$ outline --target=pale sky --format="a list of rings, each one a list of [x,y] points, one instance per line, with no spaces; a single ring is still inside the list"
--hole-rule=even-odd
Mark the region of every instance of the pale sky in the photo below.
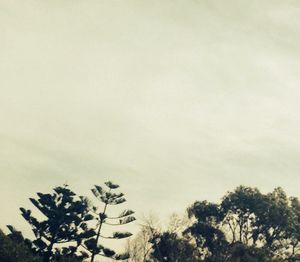
[[[217,201],[227,190],[231,190],[240,184],[259,187],[263,192],[271,191],[274,187],[281,186],[291,195],[300,196],[300,0],[293,0],[218,0],[159,0],[154,1],[100,0],[0,0],[0,170],[1,174],[0,195],[1,203],[0,228],[13,223],[20,229],[28,226],[19,214],[19,207],[33,208],[28,199],[38,192],[48,193],[53,187],[67,183],[78,193],[90,196],[89,189],[95,184],[101,184],[108,179],[120,184],[122,190],[127,196],[129,207],[137,211],[138,216],[151,210],[166,218],[172,211],[182,211],[196,200]]]

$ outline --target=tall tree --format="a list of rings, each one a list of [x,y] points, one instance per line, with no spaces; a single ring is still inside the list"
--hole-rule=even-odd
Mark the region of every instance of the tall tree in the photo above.
[[[135,217],[131,215],[135,213],[131,210],[125,210],[118,215],[119,216],[113,217],[108,215],[108,207],[118,205],[124,203],[126,200],[123,193],[114,193],[113,191],[120,187],[110,181],[105,183],[106,189],[96,185],[92,188],[92,192],[96,198],[102,202],[103,206],[98,208],[94,206],[91,211],[95,215],[96,225],[91,231],[90,237],[85,240],[82,245],[90,254],[91,262],[93,262],[96,256],[102,256],[115,259],[116,260],[123,260],[128,259],[129,255],[128,253],[118,254],[111,249],[105,247],[101,244],[99,244],[101,238],[104,239],[123,239],[131,236],[132,234],[129,232],[115,232],[110,236],[104,236],[102,232],[103,232],[103,226],[121,226],[133,222],[135,219]]]
[[[30,225],[35,236],[35,240],[31,241],[32,250],[40,256],[43,257],[43,261],[46,262],[57,259],[61,257],[73,256],[76,257],[76,252],[80,244],[80,240],[78,237],[80,230],[80,225],[83,220],[87,220],[91,218],[88,212],[88,204],[85,198],[81,197],[76,197],[75,193],[66,186],[54,188],[54,194],[49,194],[37,193],[38,199],[30,198],[30,200],[35,207],[42,213],[44,220],[39,220],[32,215],[32,211],[24,208],[20,208],[23,217]],[[84,252],[81,256],[81,258],[85,256]]]

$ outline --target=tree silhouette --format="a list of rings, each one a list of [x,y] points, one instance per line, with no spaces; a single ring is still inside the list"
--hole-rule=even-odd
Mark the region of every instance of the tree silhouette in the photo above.
[[[207,259],[215,259],[216,256],[220,257],[226,249],[228,244],[226,237],[223,231],[221,230],[220,225],[223,221],[224,215],[221,211],[219,205],[205,201],[196,201],[188,210],[188,214],[190,218],[196,219],[197,220],[182,233],[187,237],[191,236],[194,240],[198,248],[202,258]]]
[[[153,214],[149,214],[148,216],[144,216],[142,219],[142,223],[140,225],[140,233],[136,234],[134,238],[127,241],[126,247],[126,251],[130,254],[130,258],[125,261],[138,262],[149,262],[154,243],[150,243],[160,232],[161,231],[158,218]]]
[[[120,187],[112,182],[105,182],[107,189],[105,190],[101,187],[96,185],[92,188],[92,192],[96,198],[102,202],[103,206],[101,210],[94,206],[91,211],[95,215],[96,225],[94,228],[88,230],[88,224],[85,224],[86,228],[86,231],[89,231],[90,236],[84,241],[82,245],[86,250],[90,252],[91,262],[93,262],[97,255],[106,257],[111,258],[117,260],[123,260],[128,259],[129,255],[128,253],[118,254],[114,251],[99,244],[100,238],[107,239],[123,239],[133,235],[129,232],[115,232],[110,236],[106,236],[102,235],[102,230],[104,225],[115,226],[124,225],[129,223],[135,220],[135,217],[131,215],[135,213],[131,210],[125,210],[116,217],[110,217],[107,215],[108,207],[121,204],[125,202],[126,200],[123,193],[114,193],[113,191]]]
[[[80,226],[83,220],[91,219],[88,208],[88,204],[85,198],[81,197],[76,197],[75,193],[66,186],[62,187],[56,187],[53,194],[49,194],[37,193],[38,197],[37,199],[29,198],[32,203],[42,214],[45,218],[44,220],[40,221],[32,215],[32,211],[24,208],[20,208],[23,217],[31,226],[36,239],[30,242],[33,252],[42,257],[44,262],[57,259],[60,257],[85,257],[84,253],[78,256],[75,254],[81,242],[79,236]]]
[[[165,232],[161,234],[156,234],[150,241],[153,245],[153,250],[151,253],[151,257],[153,261],[158,262],[170,261],[185,262],[195,262],[199,261],[198,258],[198,253],[196,248],[194,244],[193,244],[187,239],[179,237],[176,233],[172,232]]]
[[[150,243],[152,243],[151,258],[145,261],[194,261],[217,262],[257,262],[262,261],[269,262],[293,262],[300,261],[300,203],[298,198],[292,197],[287,197],[286,193],[280,188],[275,188],[271,193],[263,194],[256,188],[240,186],[232,192],[228,192],[222,199],[220,203],[213,203],[206,201],[196,201],[193,205],[188,208],[187,212],[191,222],[183,230],[182,234],[175,230],[169,230],[165,232],[159,232],[150,239]]]
[[[25,245],[24,240],[20,232],[16,231],[13,228],[11,229],[15,232],[8,235],[5,235],[0,229],[0,258],[1,262],[42,262],[41,258],[32,254],[31,250]]]

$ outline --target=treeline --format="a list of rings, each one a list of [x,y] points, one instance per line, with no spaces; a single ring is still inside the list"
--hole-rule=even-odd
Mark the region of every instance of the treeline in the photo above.
[[[213,203],[206,201],[197,201],[188,208],[186,214],[182,217],[173,215],[167,228],[162,229],[156,221],[151,217],[140,222],[140,228],[139,232],[127,240],[124,253],[119,254],[111,249],[103,246],[103,239],[127,239],[132,233],[116,231],[109,236],[103,235],[103,227],[113,227],[127,224],[135,220],[133,210],[124,210],[117,216],[111,216],[107,207],[121,204],[126,201],[122,193],[114,193],[119,186],[111,182],[105,182],[105,188],[96,185],[92,190],[95,197],[101,202],[101,206],[95,205],[86,197],[78,196],[66,186],[55,188],[52,194],[37,193],[38,199],[29,199],[32,203],[43,215],[44,219],[39,220],[33,216],[31,211],[21,208],[22,215],[32,228],[35,239],[25,239],[22,234],[12,226],[8,226],[10,232],[7,236],[0,231],[0,256],[2,262],[53,261],[100,261],[102,257],[130,262],[270,262],[293,262],[300,261],[300,203],[297,197],[288,197],[280,187],[267,194],[260,193],[259,189],[241,186],[226,194],[219,203]]]
[[[287,197],[286,193],[280,188],[276,188],[272,193],[264,194],[255,188],[241,186],[226,194],[218,204],[205,201],[197,201],[187,208],[187,219],[173,218],[171,225],[168,230],[161,230],[152,219],[147,220],[136,237],[128,243],[128,250],[131,257],[128,261],[135,262],[161,262],[165,261],[174,262],[197,262],[201,261],[210,262],[281,262],[285,261],[292,262],[300,261],[300,203],[297,197]]]

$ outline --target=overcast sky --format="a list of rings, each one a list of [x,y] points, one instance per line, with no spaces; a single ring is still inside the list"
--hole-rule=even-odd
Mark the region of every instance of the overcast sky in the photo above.
[[[51,0],[0,0],[0,197],[1,201],[0,228],[12,223],[22,228],[25,224],[18,212],[19,205],[31,208],[28,198],[34,196],[35,192],[50,192],[51,188],[66,183],[81,194],[88,194],[92,185],[100,184],[109,179],[120,184],[123,191],[127,195],[129,207],[136,210],[139,216],[152,210],[165,217],[173,211],[183,211],[192,201],[207,199],[215,202],[227,191],[241,184],[259,187],[264,193],[280,185],[291,195],[300,196],[300,0],[280,0],[218,0],[159,0],[153,1]]]

